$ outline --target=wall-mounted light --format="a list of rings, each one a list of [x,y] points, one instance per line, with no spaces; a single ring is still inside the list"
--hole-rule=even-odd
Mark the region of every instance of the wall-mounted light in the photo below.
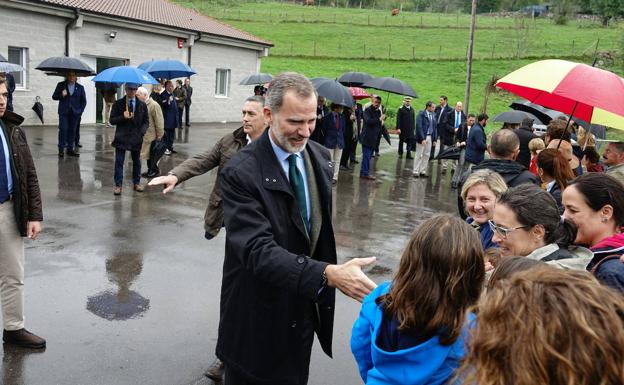
[[[107,35],[106,33],[109,42],[110,42],[114,39],[115,39],[117,35],[117,31],[113,31],[111,30]]]

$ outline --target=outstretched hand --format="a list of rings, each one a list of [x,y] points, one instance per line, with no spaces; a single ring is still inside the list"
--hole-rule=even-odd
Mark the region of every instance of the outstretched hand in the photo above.
[[[336,288],[346,295],[361,302],[377,285],[362,272],[362,268],[375,263],[377,257],[371,257],[367,258],[356,258],[340,265],[328,265],[325,271],[327,279],[327,284],[331,287]]]
[[[148,185],[153,186],[160,185],[164,185],[163,194],[165,194],[173,190],[178,181],[178,178],[174,175],[166,175],[168,176],[163,176],[157,177],[151,180],[148,184]]]

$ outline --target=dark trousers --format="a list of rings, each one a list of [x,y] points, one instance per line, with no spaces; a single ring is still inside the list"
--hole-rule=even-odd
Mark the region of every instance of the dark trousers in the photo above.
[[[370,175],[370,163],[374,149],[373,148],[362,145],[362,160],[361,165],[360,176],[366,176]]]
[[[185,104],[184,110],[185,112],[185,124],[186,126],[190,126],[190,104]]]
[[[168,150],[172,151],[173,149],[173,143],[175,139],[175,127],[171,128],[166,128],[164,129],[165,133],[163,139],[166,145]]]
[[[398,150],[398,154],[401,155],[403,154],[403,146],[404,142],[406,146],[406,150],[408,154],[409,156],[412,150],[413,152],[414,150],[414,144],[415,140],[407,138],[403,139],[399,138]]]
[[[159,173],[159,169],[156,163],[157,162],[152,161],[152,159],[147,159],[148,174]]]
[[[76,123],[75,137],[75,141],[74,139],[75,146],[78,146],[80,143],[80,132],[81,118],[81,114],[78,118],[77,125]]]
[[[58,145],[59,151],[63,151],[66,147],[69,150],[73,150],[75,145],[76,139],[76,129],[79,123],[80,119],[80,114],[75,114],[70,113],[68,114],[59,114],[59,124]]]
[[[345,146],[342,153],[340,161],[340,165],[345,167],[349,166],[348,165],[349,160],[353,161],[355,158],[355,151],[357,144],[357,139],[348,138],[345,138]]]
[[[126,150],[119,149],[115,148],[115,165],[114,178],[115,186],[121,186],[123,182],[123,169],[125,158]],[[132,170],[133,178],[133,184],[139,184],[140,182],[141,167],[140,154],[140,149],[134,151],[130,151],[132,159],[133,166]]]
[[[178,128],[182,128],[182,120],[184,109],[184,107],[178,107]]]

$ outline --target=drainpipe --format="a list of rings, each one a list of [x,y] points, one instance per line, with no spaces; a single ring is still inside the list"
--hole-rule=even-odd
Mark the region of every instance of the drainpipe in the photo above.
[[[192,60],[192,46],[193,46],[195,42],[200,41],[202,37],[202,33],[198,31],[198,37],[194,39],[192,44],[189,44],[188,51],[188,58],[187,63],[190,67],[191,66]]]
[[[70,22],[66,24],[65,29],[65,56],[69,57],[69,32],[71,28],[77,24],[81,16],[78,9],[74,7],[74,17]]]

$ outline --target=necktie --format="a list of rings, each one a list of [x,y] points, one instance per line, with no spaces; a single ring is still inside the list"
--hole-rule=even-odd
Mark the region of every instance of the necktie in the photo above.
[[[301,216],[307,230],[309,231],[309,224],[307,212],[307,206],[304,183],[302,175],[297,167],[296,163],[297,159],[297,155],[293,154],[288,157],[289,167],[289,180],[292,188],[295,194],[296,199],[298,204]]]
[[[459,126],[460,117],[459,112],[456,112],[455,127],[456,128],[460,127]]]
[[[441,108],[439,114],[438,113],[437,123],[439,123],[441,116],[444,111],[444,108]]]
[[[334,115],[336,129],[339,130],[340,127],[339,116],[336,112]]]
[[[7,166],[5,157],[6,155],[4,150],[4,146],[0,138],[0,203],[4,203],[9,197],[8,184],[7,168],[5,167]],[[0,131],[2,128],[0,125]]]
[[[129,102],[129,110],[132,114],[134,111],[134,101],[132,98]]]

